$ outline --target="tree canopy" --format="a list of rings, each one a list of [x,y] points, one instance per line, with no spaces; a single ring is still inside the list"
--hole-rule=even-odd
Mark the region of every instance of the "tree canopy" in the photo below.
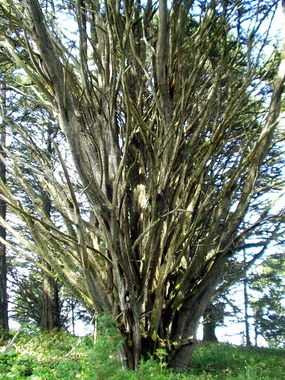
[[[218,284],[222,283],[236,253],[248,246],[260,248],[249,260],[260,254],[270,240],[283,232],[283,211],[274,212],[273,203],[264,196],[282,191],[284,180],[282,174],[284,158],[278,148],[283,139],[282,130],[278,129],[285,75],[284,45],[266,58],[265,49],[270,41],[269,29],[278,1],[198,1],[82,0],[70,1],[7,0],[0,7],[2,24],[1,52],[18,66],[17,77],[9,90],[16,94],[18,109],[6,119],[11,131],[10,144],[2,158],[13,181],[21,187],[21,194],[1,182],[0,196],[21,222],[21,230],[12,222],[0,221],[12,237],[6,244],[38,263],[37,256],[50,264],[49,274],[59,278],[91,313],[110,313],[125,339],[122,355],[128,367],[136,369],[142,354],[153,353],[160,347],[166,348],[168,363],[186,370],[193,350],[197,325]]]

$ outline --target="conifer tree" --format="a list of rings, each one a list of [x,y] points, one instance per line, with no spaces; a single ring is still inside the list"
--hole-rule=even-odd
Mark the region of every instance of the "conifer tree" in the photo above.
[[[154,354],[160,346],[166,350],[168,363],[176,368],[187,369],[194,348],[197,325],[234,255],[244,249],[251,236],[255,236],[269,224],[272,228],[260,238],[264,245],[283,227],[275,223],[277,217],[270,201],[266,202],[263,197],[268,191],[281,189],[284,180],[268,177],[268,170],[279,170],[271,153],[279,138],[278,125],[285,77],[284,48],[275,60],[266,62],[263,54],[269,35],[262,27],[273,15],[278,1],[165,1],[78,0],[74,3],[58,2],[41,3],[37,0],[8,0],[9,7],[3,4],[1,10],[6,28],[1,43],[5,52],[26,74],[26,85],[33,89],[34,112],[39,106],[45,108],[49,118],[56,118],[63,140],[58,137],[53,142],[54,151],[51,159],[43,145],[37,141],[42,125],[40,120],[33,124],[11,122],[32,158],[28,166],[33,173],[34,185],[26,176],[20,153],[9,154],[9,170],[19,182],[28,198],[23,202],[1,182],[1,196],[23,221],[29,237],[19,233],[2,219],[1,223],[31,254],[46,260],[57,275],[81,303],[93,313],[102,314],[107,310],[125,339],[122,350],[129,368],[137,369],[141,355]],[[56,216],[49,215],[44,211],[43,190],[49,194]],[[257,216],[250,221],[246,216],[254,210]],[[68,19],[69,31],[65,30],[63,18]],[[75,36],[70,31],[74,24]]]

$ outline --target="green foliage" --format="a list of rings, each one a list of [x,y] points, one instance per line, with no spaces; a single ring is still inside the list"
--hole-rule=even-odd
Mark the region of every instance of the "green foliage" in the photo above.
[[[26,260],[19,261],[19,259],[14,257],[9,269],[9,295],[13,300],[11,307],[10,317],[17,321],[21,326],[25,325],[39,327],[41,323],[43,306],[43,271],[35,265]],[[58,318],[56,326],[60,328],[73,328],[74,320],[83,320],[86,322],[90,321],[90,315],[60,282],[54,281],[52,286],[53,288],[53,307],[54,317],[58,315]],[[29,269],[23,271],[22,268]],[[69,317],[73,314],[73,318]]]
[[[285,264],[284,253],[276,253],[269,257],[263,264],[258,267],[256,271],[251,277],[251,281],[250,285],[251,289],[255,291],[254,296],[251,298],[250,303],[254,313],[256,336],[261,335],[267,342],[270,347],[284,347],[285,331],[285,310],[284,303],[285,281],[284,282]]]
[[[147,360],[141,361],[138,372],[122,370],[118,352],[122,340],[117,333],[116,329],[107,317],[99,327],[98,340],[94,348],[93,337],[78,338],[66,333],[33,333],[21,332],[16,343],[16,348],[5,354],[0,352],[0,380],[14,379],[19,380],[23,379],[36,380],[67,380],[82,379],[93,380],[100,379],[123,380],[198,380],[215,379],[260,380],[283,379],[285,371],[284,354],[284,349],[253,348],[214,343],[204,344],[198,342],[188,373],[179,373],[163,366],[164,354],[163,350],[157,352],[158,361],[151,357]]]
[[[13,353],[15,352],[11,352],[6,354],[1,353],[0,356],[0,374],[3,375],[5,371],[10,371],[11,367],[12,369],[13,364],[16,359],[18,355],[19,354]]]
[[[121,364],[120,360],[119,355],[120,346],[124,343],[121,335],[114,325],[111,319],[107,316],[103,315],[98,325],[98,339],[95,345],[93,350],[90,351],[89,355],[90,363],[87,369],[87,374],[95,380],[106,379],[110,378],[119,379],[125,379],[125,373],[121,369]]]
[[[263,195],[283,187],[279,162],[283,160],[282,149],[272,155],[270,148],[277,120],[284,78],[279,74],[270,103],[267,81],[272,77],[276,63],[264,67],[262,48],[267,46],[266,33],[258,34],[261,23],[273,10],[276,0],[267,1],[265,8],[260,1],[172,2],[115,2],[111,0],[68,3],[68,12],[64,10],[66,3],[59,1],[38,2],[33,0],[22,2],[12,0],[0,7],[3,27],[2,50],[27,75],[23,84],[13,81],[11,95],[18,99],[9,110],[8,128],[12,137],[7,150],[7,172],[15,183],[12,188],[1,184],[1,197],[22,221],[20,227],[11,224],[9,231],[14,238],[11,244],[15,251],[28,255],[33,262],[35,256],[48,261],[56,275],[90,312],[108,310],[120,325],[120,331],[129,331],[126,343],[135,354],[134,363],[139,360],[138,340],[133,339],[142,333],[147,347],[155,351],[157,340],[170,336],[178,350],[181,337],[194,335],[203,305],[207,304],[226,261],[245,246],[250,234],[256,234],[254,246],[262,248],[279,233]],[[77,22],[78,36],[58,34],[63,14],[65,24]],[[245,212],[261,216],[252,222],[245,216]],[[95,362],[105,350],[104,345],[97,354]],[[164,369],[160,359],[159,373]],[[29,256],[22,246],[34,254]]]
[[[11,350],[6,354],[0,353],[0,379],[43,379],[47,380],[66,379],[74,379],[81,373],[83,365],[83,361],[78,361],[77,358],[69,357],[66,361],[65,356],[75,345],[78,340],[78,338],[66,333],[56,331],[51,333],[45,332],[33,332],[27,329],[21,332],[15,342],[16,348]]]
[[[284,378],[285,366],[282,362],[284,354],[284,350],[276,350],[264,348],[256,348],[241,346],[236,346],[228,344],[211,343],[198,345],[195,351],[191,365],[191,373],[199,379],[215,378],[216,379],[251,379],[258,380],[280,379]]]

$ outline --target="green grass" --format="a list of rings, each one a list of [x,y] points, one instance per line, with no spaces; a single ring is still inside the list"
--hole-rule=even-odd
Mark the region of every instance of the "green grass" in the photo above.
[[[106,330],[94,349],[92,337],[77,338],[69,334],[60,332],[50,333],[20,333],[15,340],[15,347],[6,354],[2,353],[5,346],[0,347],[0,379],[5,380],[11,379],[50,380],[103,379],[124,380],[167,380],[232,379],[243,380],[247,379],[256,380],[264,380],[285,379],[285,349],[251,348],[226,344],[206,344],[198,343],[188,373],[179,374],[164,368],[161,361],[150,359],[141,363],[139,371],[135,372],[122,370],[116,352],[120,339],[114,335],[110,338],[110,329]]]
[[[191,372],[197,375],[197,379],[205,379],[209,378],[224,379],[238,379],[242,380],[247,379],[261,380],[278,379],[285,379],[285,349],[274,349],[249,347],[215,343],[216,344],[206,344],[198,343],[191,364]]]

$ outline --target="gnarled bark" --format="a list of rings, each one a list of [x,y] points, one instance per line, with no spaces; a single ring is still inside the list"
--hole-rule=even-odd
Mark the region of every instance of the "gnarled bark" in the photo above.
[[[129,368],[137,369],[141,353],[154,353],[159,346],[169,351],[169,361],[176,367],[187,369],[193,351],[197,326],[229,259],[241,248],[245,240],[269,218],[270,207],[265,206],[259,219],[251,224],[244,218],[247,212],[254,209],[265,189],[261,184],[264,179],[262,169],[275,133],[284,83],[283,58],[271,95],[271,104],[267,114],[256,94],[262,65],[259,61],[258,47],[254,29],[247,34],[241,27],[245,19],[256,12],[257,27],[275,5],[273,0],[267,9],[259,8],[259,2],[253,2],[244,14],[237,11],[235,3],[221,1],[205,2],[201,8],[194,1],[170,2],[160,0],[157,8],[155,3],[105,1],[103,9],[100,1],[77,1],[75,7],[70,10],[75,17],[80,38],[70,47],[55,31],[55,18],[46,18],[37,0],[27,0],[23,3],[24,15],[21,25],[17,25],[18,2],[10,0],[12,15],[4,8],[3,13],[19,31],[19,39],[12,40],[7,33],[3,46],[21,67],[25,67],[36,88],[55,115],[74,163],[76,171],[64,159],[64,149],[54,140],[54,158],[61,176],[54,173],[49,159],[29,141],[26,147],[37,154],[38,164],[44,173],[40,176],[38,167],[34,169],[40,184],[48,193],[62,225],[43,212],[37,192],[28,186],[16,156],[9,155],[11,173],[16,173],[30,201],[34,214],[1,183],[1,196],[23,219],[33,238],[31,243],[1,219],[1,224],[9,228],[10,233],[35,254],[47,261],[57,275],[89,310],[100,314],[107,310],[126,339],[124,347]],[[192,5],[195,12],[200,8],[199,20],[192,14]],[[278,185],[269,181],[267,189]],[[21,46],[20,52],[15,51],[14,44]]]

